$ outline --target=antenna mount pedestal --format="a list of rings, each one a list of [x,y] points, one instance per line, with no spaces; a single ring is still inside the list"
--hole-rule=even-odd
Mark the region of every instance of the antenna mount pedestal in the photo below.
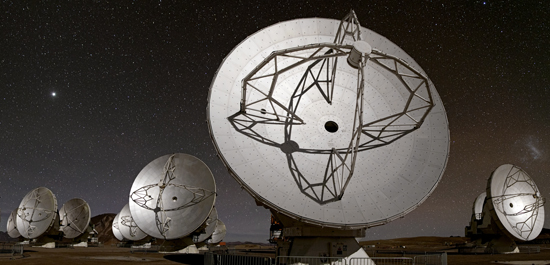
[[[360,246],[356,238],[360,238],[365,236],[365,228],[346,230],[336,228],[322,227],[302,222],[277,213],[272,211],[273,216],[283,225],[282,240],[277,240],[277,256],[300,256],[309,257],[314,256],[350,258],[353,257],[369,257],[366,253]]]

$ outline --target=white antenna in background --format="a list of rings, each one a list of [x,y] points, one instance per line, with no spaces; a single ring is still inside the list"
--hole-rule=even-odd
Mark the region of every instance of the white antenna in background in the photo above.
[[[533,179],[522,168],[509,164],[504,164],[495,169],[488,180],[486,191],[479,196],[474,203],[474,212],[469,226],[465,227],[466,236],[471,238],[477,245],[486,248],[486,252],[507,253],[516,253],[520,251],[515,241],[529,241],[534,239],[541,233],[544,223],[544,207],[545,201]],[[484,198],[483,211],[479,212],[479,201]]]
[[[48,248],[55,247],[55,238],[53,238],[59,234],[59,217],[57,213],[57,201],[55,196],[49,188],[39,187],[28,193],[22,200],[17,210],[16,226],[21,236],[27,239],[33,239],[36,243]]]
[[[135,222],[145,233],[156,238],[169,240],[182,238],[188,236],[204,225],[214,206],[216,195],[216,185],[210,169],[199,159],[190,155],[177,153],[172,155],[167,155],[157,158],[144,167],[135,179],[130,191],[129,202],[129,208]]]
[[[218,219],[215,223],[215,229],[211,237],[212,238],[208,240],[208,244],[215,245],[219,244],[224,238],[226,234],[226,227],[224,223],[220,220]]]
[[[118,217],[117,221],[119,230],[122,236],[126,239],[132,241],[139,241],[145,239],[147,235],[136,223],[130,211],[128,203],[126,204],[117,216]]]
[[[60,218],[61,224],[61,230],[65,238],[73,239],[84,235],[82,234],[88,233],[89,226],[91,215],[91,210],[87,202],[82,199],[78,198],[73,198],[65,203],[59,211]],[[88,235],[86,234],[86,240]]]
[[[215,230],[217,225],[218,217],[217,211],[215,207],[214,207],[211,212],[207,220],[206,221],[206,226],[204,230],[204,233],[199,234],[194,241],[198,248],[199,246],[205,245],[207,240],[211,237]]]
[[[39,237],[51,229],[58,218],[57,213],[57,201],[55,195],[47,188],[41,187],[33,190],[26,195],[21,202],[18,209],[17,216],[18,216],[16,225],[19,232],[25,239],[34,239]]]
[[[17,222],[17,215],[18,209],[16,209],[12,211],[8,219],[7,224],[7,231],[8,235],[12,238],[17,238],[21,237],[21,235],[17,229],[16,220]]]
[[[120,211],[114,218],[112,224],[112,230],[113,234],[117,240],[122,241],[127,241],[127,239],[123,237],[122,232],[121,234],[119,221]]]

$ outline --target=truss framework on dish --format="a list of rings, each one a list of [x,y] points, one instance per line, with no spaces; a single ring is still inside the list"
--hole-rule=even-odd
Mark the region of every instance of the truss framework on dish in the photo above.
[[[91,210],[87,202],[82,199],[78,198],[74,198],[66,202],[59,211],[61,225],[60,228],[63,232],[64,238],[75,238],[82,235],[88,231],[89,225],[91,218]]]
[[[210,89],[208,112],[209,128],[219,154],[229,171],[246,190],[259,201],[271,208],[304,221],[326,226],[338,226],[352,224],[361,227],[383,224],[407,213],[418,206],[436,186],[446,165],[448,153],[448,127],[445,112],[433,84],[419,66],[404,51],[383,37],[361,26],[353,11],[341,21],[326,19],[300,19],[279,23],[262,30],[247,38],[228,55],[218,70]],[[383,200],[390,202],[394,206],[379,205]],[[347,214],[357,210],[359,214]]]
[[[213,207],[215,200],[215,184],[212,174],[207,166],[199,159],[190,155],[178,153],[157,158],[146,166],[137,176],[132,186],[129,198],[129,205],[131,214],[137,226],[147,234],[156,238],[171,239],[177,239],[187,236],[201,226],[207,219]]]
[[[140,229],[136,223],[131,213],[129,208],[129,204],[126,204],[121,211],[117,215],[118,219],[116,224],[119,231],[123,238],[129,240],[134,241],[138,241],[146,238],[147,234]],[[115,224],[113,221],[113,225]]]
[[[33,190],[26,195],[21,202],[17,210],[17,215],[16,226],[21,236],[27,239],[34,239],[39,237],[51,229],[57,217],[57,201],[55,195],[48,188],[40,187]]]
[[[17,238],[21,236],[21,235],[17,229],[16,220],[17,222],[17,215],[18,209],[16,209],[12,211],[8,219],[7,224],[7,231],[8,235],[12,238]]]
[[[120,212],[114,217],[112,224],[112,230],[113,234],[117,240],[122,241],[127,241],[127,239],[123,237],[123,236],[120,230],[119,220]]]
[[[533,180],[527,173],[517,166],[506,164],[496,169],[489,180],[488,190],[492,206],[495,211],[498,220],[509,234],[518,240],[528,241],[537,237],[540,233],[544,224],[544,207],[545,201]]]

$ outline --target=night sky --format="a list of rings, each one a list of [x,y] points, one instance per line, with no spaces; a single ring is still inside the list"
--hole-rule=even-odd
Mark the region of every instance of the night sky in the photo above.
[[[217,208],[220,219],[227,225],[227,241],[243,240],[264,242],[268,239],[270,214],[243,191],[218,159],[207,129],[206,112],[208,90],[217,69],[225,56],[246,37],[263,28],[278,22],[299,18],[316,17],[342,19],[353,7],[362,25],[384,36],[398,45],[418,62],[434,83],[447,111],[451,134],[450,155],[445,173],[431,197],[417,209],[403,218],[367,231],[367,239],[421,236],[463,236],[470,219],[473,201],[484,190],[490,173],[501,164],[512,163],[526,170],[536,182],[544,197],[550,197],[550,1],[456,1],[462,4],[452,4],[446,1],[288,1],[277,1],[160,1],[111,1],[46,1],[2,1],[0,12],[0,198],[1,219],[0,230],[5,231],[8,215],[28,192],[37,187],[46,186],[56,194],[59,206],[76,196],[90,203],[93,216],[104,213],[118,213],[127,202],[131,183],[142,168],[157,157],[176,152],[191,154],[204,161],[213,172],[218,188]],[[550,228],[550,208],[546,207],[546,227]]]

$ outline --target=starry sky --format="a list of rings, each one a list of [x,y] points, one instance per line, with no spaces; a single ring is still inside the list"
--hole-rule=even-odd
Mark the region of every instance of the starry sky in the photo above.
[[[470,219],[473,201],[485,188],[490,173],[501,164],[511,163],[521,167],[535,180],[544,197],[550,197],[550,8],[548,1],[391,1],[308,1],[280,0],[274,4],[270,1],[87,1],[1,1],[0,17],[0,187],[1,231],[5,231],[8,215],[28,192],[39,186],[48,187],[56,194],[59,206],[76,196],[90,203],[93,215],[119,212],[126,203],[132,182],[142,168],[157,157],[176,152],[191,154],[204,161],[214,174],[218,189],[217,208],[220,219],[227,225],[227,241],[245,240],[265,243],[269,234],[269,211],[257,205],[228,173],[217,157],[207,129],[206,112],[208,90],[217,69],[225,56],[246,37],[263,28],[278,22],[299,18],[316,17],[342,19],[353,7],[362,25],[384,36],[401,47],[419,63],[434,83],[447,111],[451,134],[450,155],[445,173],[431,197],[417,209],[403,218],[367,231],[367,239],[421,236],[461,236]],[[550,209],[547,210],[545,227],[550,228]]]

